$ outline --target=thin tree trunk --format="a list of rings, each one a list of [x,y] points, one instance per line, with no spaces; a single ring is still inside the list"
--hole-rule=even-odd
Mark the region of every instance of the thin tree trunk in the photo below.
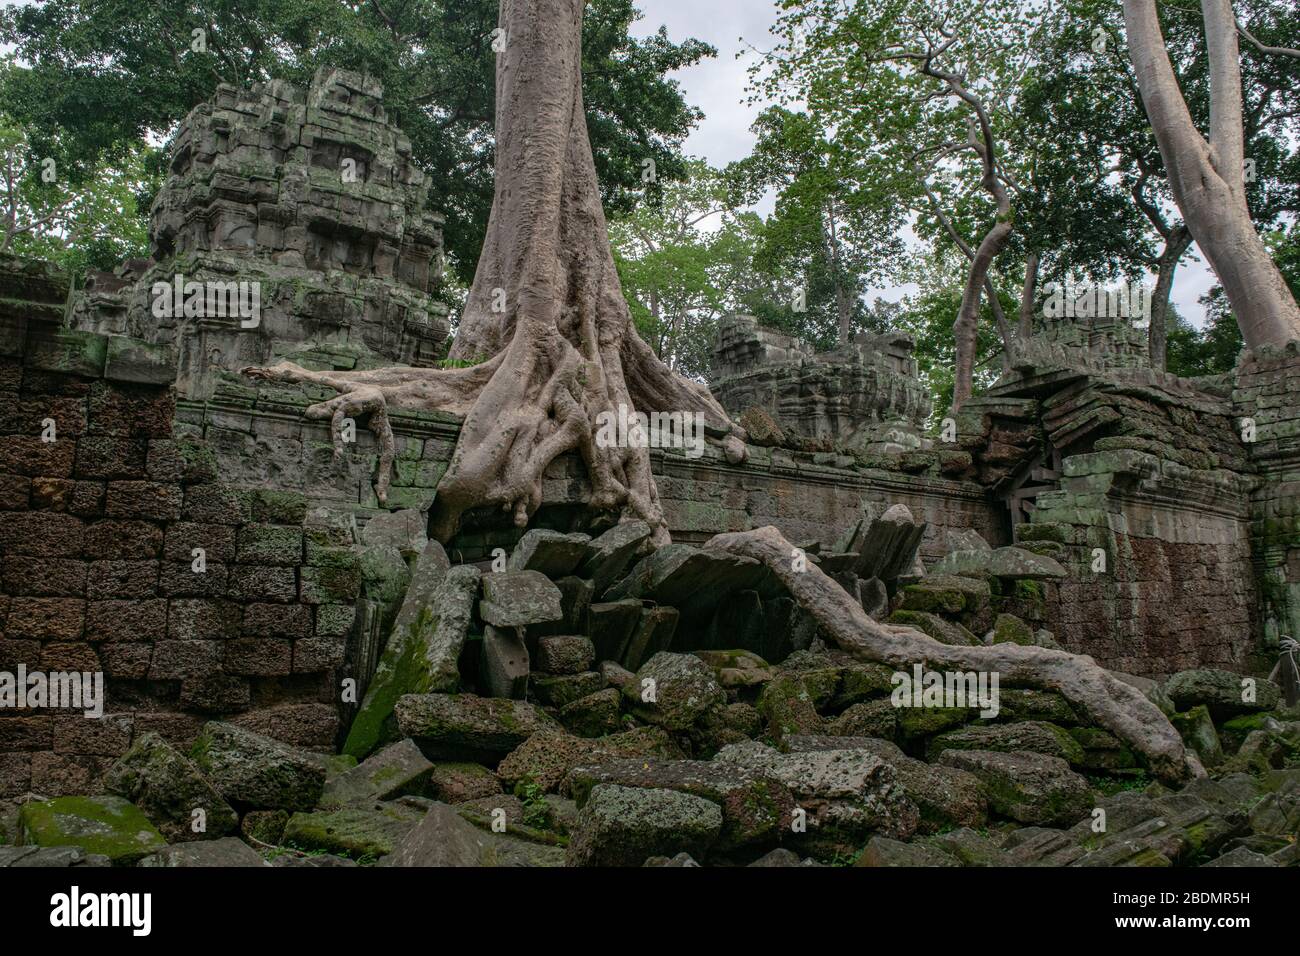
[[[1154,0],[1123,0],[1129,50],[1144,105],[1168,173],[1171,189],[1186,224],[1222,284],[1236,316],[1247,346],[1279,345],[1300,337],[1300,309],[1250,219],[1244,191],[1244,142],[1240,69],[1236,25],[1230,0],[1202,0],[1210,74],[1210,131],[1208,140],[1197,131],[1170,64]]]
[[[1020,342],[1029,342],[1033,336],[1033,316],[1039,266],[1039,256],[1037,252],[1032,252],[1027,256],[1025,268],[1025,276],[1022,288],[1018,320],[1018,338]]]
[[[1166,239],[1158,260],[1157,282],[1152,294],[1148,341],[1151,368],[1161,371],[1166,370],[1167,348],[1167,319],[1170,295],[1175,273],[1179,262],[1191,243],[1191,234],[1183,223],[1172,228]]]

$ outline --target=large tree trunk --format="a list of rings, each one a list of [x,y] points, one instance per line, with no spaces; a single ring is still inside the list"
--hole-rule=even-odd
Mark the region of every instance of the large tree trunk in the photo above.
[[[1300,309],[1254,227],[1247,205],[1244,188],[1244,143],[1241,84],[1236,24],[1230,0],[1202,0],[1210,73],[1210,128],[1208,141],[1197,131],[1169,61],[1154,0],[1123,0],[1129,50],[1143,102],[1168,173],[1171,190],[1193,237],[1204,252],[1229,299],[1248,347],[1283,343],[1300,337]]]
[[[1149,357],[1152,368],[1161,371],[1165,370],[1167,353],[1167,319],[1170,297],[1174,276],[1179,262],[1191,244],[1191,234],[1183,223],[1172,229],[1167,237],[1158,260],[1157,282],[1152,294],[1150,322],[1148,334]]]
[[[1140,751],[1155,774],[1170,783],[1205,774],[1203,768],[1162,712],[1136,688],[1114,677],[1087,657],[1049,649],[1008,643],[974,647],[945,645],[910,627],[876,623],[844,590],[815,565],[798,572],[792,559],[796,549],[772,526],[752,531],[717,535],[704,548],[756,559],[764,563],[839,647],[861,660],[883,663],[905,671],[919,663],[928,668],[998,673],[1000,684],[1036,687],[1058,691],[1091,719]]]
[[[386,414],[387,405],[458,412],[466,415],[448,471],[437,488],[432,530],[440,540],[450,539],[466,509],[488,505],[510,512],[522,528],[542,501],[542,472],[556,456],[576,449],[583,458],[591,483],[591,506],[649,522],[658,543],[667,543],[668,531],[651,470],[648,447],[607,447],[595,439],[601,412],[676,412],[701,415],[709,438],[721,444],[733,463],[745,458],[744,435],[704,387],[670,371],[636,333],[613,263],[586,124],[581,87],[581,30],[585,0],[502,0],[499,21],[505,41],[496,66],[496,191],[483,249],[450,358],[480,363],[456,369],[386,369],[368,372],[314,373],[285,362],[271,369],[247,369],[251,376],[329,385],[343,394],[308,410],[310,417],[332,417],[337,438],[343,416],[369,413],[382,448],[376,491],[384,501],[394,445]]]

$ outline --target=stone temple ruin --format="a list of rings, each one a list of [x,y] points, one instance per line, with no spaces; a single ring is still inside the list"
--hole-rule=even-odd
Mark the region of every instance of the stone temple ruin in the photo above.
[[[152,255],[75,288],[42,264],[7,261],[0,273],[0,671],[103,673],[103,717],[88,721],[78,709],[0,707],[0,863],[505,865],[743,863],[1296,865],[1300,717],[1268,675],[1285,639],[1300,633],[1300,363],[1297,348],[1244,356],[1230,375],[1184,380],[1131,360],[1099,360],[1076,328],[1032,344],[995,386],[962,407],[953,444],[924,436],[931,403],[904,336],[861,336],[843,350],[819,354],[740,315],[721,323],[711,388],[752,437],[745,465],[658,448],[651,458],[675,543],[653,551],[647,526],[592,511],[580,461],[562,457],[548,471],[544,504],[525,533],[492,514],[471,514],[446,546],[428,538],[426,517],[461,427],[456,415],[391,411],[399,452],[387,509],[372,491],[378,450],[366,431],[336,460],[326,424],[302,417],[319,389],[254,383],[235,369],[287,357],[314,369],[436,362],[448,333],[447,316],[428,293],[440,261],[439,217],[425,210],[420,176],[371,79],[325,69],[305,91],[280,81],[218,94],[188,117],[171,147],[170,173],[152,211]],[[893,668],[847,656],[763,564],[702,546],[716,534],[774,525],[876,621],[913,626],[944,645],[1029,644],[1088,654],[1157,704],[1211,775],[1174,792],[1152,778],[1141,754],[1057,692],[1005,684],[993,720],[965,706],[898,708]],[[260,282],[260,323],[244,327],[238,315],[157,315],[155,283]],[[1095,805],[1125,822],[1101,839],[1087,827]]]

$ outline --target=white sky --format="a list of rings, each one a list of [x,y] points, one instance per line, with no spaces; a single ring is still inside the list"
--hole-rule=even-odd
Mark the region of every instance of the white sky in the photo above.
[[[704,111],[705,117],[685,143],[685,151],[720,166],[748,155],[755,138],[749,128],[762,107],[745,105],[748,65],[756,61],[752,50],[738,60],[736,54],[751,47],[766,49],[770,46],[769,26],[775,21],[777,9],[772,0],[639,0],[644,17],[631,31],[640,36],[655,33],[661,24],[667,27],[669,38],[678,42],[691,36],[714,45],[719,55],[676,73],[688,102]],[[1195,244],[1179,266],[1171,296],[1181,314],[1198,326],[1204,322],[1204,310],[1198,301],[1215,282]],[[915,287],[905,286],[871,291],[869,298],[878,293],[893,301]],[[770,212],[769,203],[759,211]]]

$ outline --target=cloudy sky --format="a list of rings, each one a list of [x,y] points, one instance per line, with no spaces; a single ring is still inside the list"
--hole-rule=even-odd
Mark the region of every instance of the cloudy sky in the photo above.
[[[645,17],[632,29],[635,34],[646,35],[665,25],[671,39],[679,41],[690,35],[714,45],[719,55],[675,74],[689,102],[703,110],[705,118],[686,142],[686,151],[719,166],[747,155],[755,139],[749,128],[759,110],[744,103],[747,78],[747,66],[756,60],[752,52],[738,59],[736,54],[752,46],[764,50],[770,45],[769,26],[775,21],[776,7],[770,0],[639,0]],[[1197,300],[1213,285],[1213,277],[1204,264],[1195,245],[1178,270],[1172,297],[1180,313],[1199,326],[1203,320],[1203,308]],[[897,299],[908,287],[878,290],[887,299]]]

